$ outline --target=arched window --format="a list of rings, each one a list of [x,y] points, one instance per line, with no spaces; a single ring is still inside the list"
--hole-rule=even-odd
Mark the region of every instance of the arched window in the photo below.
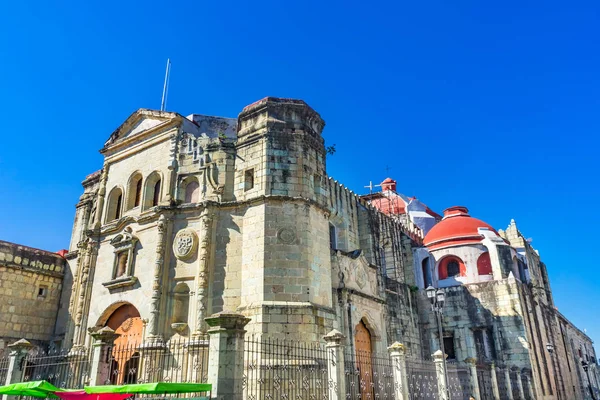
[[[153,200],[152,204],[153,206],[157,206],[158,205],[160,200],[160,195],[161,181],[160,179],[155,183],[153,191]]]
[[[159,204],[161,197],[161,175],[155,171],[147,177],[143,186],[144,187],[143,192],[142,207],[143,211],[148,209]]]
[[[142,194],[142,175],[137,172],[132,175],[129,181],[127,191],[127,198],[126,211],[136,207],[140,206],[141,202]]]
[[[199,186],[198,182],[194,180],[194,181],[189,182],[185,188],[185,203],[197,203],[199,198]]]
[[[110,222],[117,219],[121,218],[122,201],[123,193],[121,189],[115,186],[110,192],[108,198],[106,213],[106,222]]]
[[[448,256],[441,260],[439,267],[439,272],[438,272],[440,280],[451,278],[459,276],[466,276],[466,268],[463,261],[459,258],[455,256]]]
[[[489,252],[486,252],[482,254],[478,257],[477,264],[478,275],[491,275],[492,273],[492,267]]]
[[[424,287],[426,288],[431,285],[432,285],[431,278],[431,274],[429,266],[429,257],[426,257],[422,262],[422,271]]]

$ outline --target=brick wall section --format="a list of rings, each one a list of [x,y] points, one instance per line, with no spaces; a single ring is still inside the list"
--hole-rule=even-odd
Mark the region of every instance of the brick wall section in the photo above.
[[[37,341],[48,341],[52,339],[58,311],[64,273],[66,263],[65,259],[57,254],[7,242],[0,240],[0,341],[0,346],[4,346],[21,338]],[[44,292],[41,296],[40,289]]]

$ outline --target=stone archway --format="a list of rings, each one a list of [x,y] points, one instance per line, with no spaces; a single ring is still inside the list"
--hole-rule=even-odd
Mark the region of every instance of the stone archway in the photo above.
[[[111,354],[110,377],[111,384],[137,383],[137,376],[139,360],[138,348],[142,341],[144,323],[141,318],[138,310],[132,305],[128,303],[114,306],[109,308],[105,313],[107,316],[103,325],[112,329],[120,336],[115,340]]]

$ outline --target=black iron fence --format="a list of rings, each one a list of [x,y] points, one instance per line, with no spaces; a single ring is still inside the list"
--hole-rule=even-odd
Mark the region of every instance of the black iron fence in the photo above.
[[[450,400],[468,400],[473,393],[471,386],[470,374],[468,369],[453,363],[447,363],[448,389]]]
[[[244,349],[244,364],[243,391],[244,399],[251,400],[306,399],[327,400],[330,381],[328,370],[328,364],[327,349],[321,343],[304,343],[258,337],[246,337]]]
[[[87,351],[81,352],[70,352],[66,350],[53,350],[47,351],[37,348],[30,351],[23,360],[23,364],[21,370],[23,371],[22,382],[30,381],[45,380],[60,388],[74,389],[83,388],[87,383],[89,377],[90,363],[89,353]]]
[[[345,369],[346,399],[357,399],[365,400],[378,399],[394,399],[396,385],[394,381],[392,360],[388,354],[379,354],[366,351],[354,350],[348,347],[345,356]]]
[[[0,350],[0,385],[3,385],[6,381],[8,371],[9,363],[9,356],[7,351],[5,350]]]
[[[104,384],[123,384],[157,382],[202,383],[207,382],[209,341],[208,337],[199,338],[171,340],[165,344],[148,346],[132,343],[110,347],[107,354],[108,373]]]
[[[419,400],[424,399],[431,400],[435,400],[439,399],[437,376],[434,362],[429,361],[409,360],[407,362],[407,374],[409,397],[412,400]]]

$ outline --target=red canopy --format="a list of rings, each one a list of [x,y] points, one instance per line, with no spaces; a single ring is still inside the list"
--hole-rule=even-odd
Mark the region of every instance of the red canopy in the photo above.
[[[127,398],[132,396],[132,394],[112,393],[88,394],[83,390],[79,391],[57,392],[54,394],[64,400],[123,400]]]

